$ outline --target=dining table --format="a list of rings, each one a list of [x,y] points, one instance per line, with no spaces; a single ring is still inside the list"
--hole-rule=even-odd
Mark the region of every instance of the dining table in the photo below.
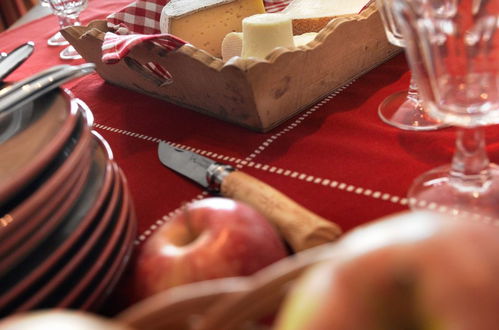
[[[108,83],[96,73],[88,75],[64,84],[64,88],[87,104],[94,116],[93,128],[108,141],[115,159],[128,181],[138,222],[135,251],[139,251],[144,242],[188,203],[212,196],[203,187],[165,167],[158,159],[158,143],[164,141],[198,152],[219,162],[229,164],[277,189],[307,209],[340,226],[344,233],[383,217],[409,209],[407,192],[415,178],[431,168],[450,163],[454,151],[455,129],[450,127],[432,131],[402,130],[384,123],[378,116],[378,106],[389,94],[408,88],[411,73],[403,51],[368,72],[333,90],[326,97],[266,133],[258,132],[196,112],[175,104]],[[35,51],[29,59],[7,78],[7,82],[18,81],[52,66],[63,64],[82,64],[84,60],[60,60],[59,53],[63,47],[47,46],[47,39],[60,29],[55,15],[48,15],[0,34],[0,51],[8,52],[27,41],[34,41]],[[127,5],[131,0],[90,0],[80,17],[83,24],[103,18]],[[126,275],[100,312],[111,314],[123,309],[128,304],[122,297],[127,295]],[[491,161],[499,162],[499,130],[494,126],[486,127],[487,149]]]

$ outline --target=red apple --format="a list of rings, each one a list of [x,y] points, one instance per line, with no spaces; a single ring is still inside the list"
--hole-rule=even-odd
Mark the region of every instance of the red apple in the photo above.
[[[225,277],[250,275],[276,261],[287,256],[287,251],[278,233],[268,221],[263,216],[250,206],[227,198],[208,198],[188,205],[185,209],[156,231],[144,244],[138,255],[134,275],[134,282],[137,299],[141,299],[174,286],[205,280]]]
[[[316,329],[367,330],[392,329],[499,330],[499,231],[497,227],[464,219],[452,219],[436,214],[422,212],[397,215],[391,218],[365,226],[347,234],[330,250],[331,258],[307,271],[290,292],[279,314],[275,329],[281,330],[300,329],[312,330]]]

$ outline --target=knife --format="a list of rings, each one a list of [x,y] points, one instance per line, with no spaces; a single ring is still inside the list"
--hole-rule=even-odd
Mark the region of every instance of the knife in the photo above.
[[[53,89],[70,80],[80,77],[93,72],[95,67],[94,63],[86,63],[77,66],[67,65],[60,65],[52,67],[12,85],[0,90],[0,117],[12,112],[28,102]]]
[[[341,229],[337,225],[315,214],[299,205],[288,197],[270,186],[255,178],[240,171],[236,171],[232,166],[219,163],[193,152],[174,147],[164,142],[160,142],[158,148],[158,154],[161,161],[165,166],[191,179],[206,188],[211,192],[219,193],[220,195],[247,203],[262,213],[272,223],[295,252],[301,251],[321,244],[333,241],[341,235]]]
[[[18,47],[6,55],[1,57],[0,68],[0,81],[7,77],[11,73],[17,68],[33,53],[34,47],[34,43],[30,41]]]

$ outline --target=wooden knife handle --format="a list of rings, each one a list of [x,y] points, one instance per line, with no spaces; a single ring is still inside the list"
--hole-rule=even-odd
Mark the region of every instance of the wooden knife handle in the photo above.
[[[234,171],[223,179],[220,189],[222,195],[237,200],[247,203],[262,213],[277,229],[290,246],[297,252],[325,243],[333,241],[340,236],[341,232],[339,226],[315,214],[304,208],[279,191],[251,176],[239,171]]]

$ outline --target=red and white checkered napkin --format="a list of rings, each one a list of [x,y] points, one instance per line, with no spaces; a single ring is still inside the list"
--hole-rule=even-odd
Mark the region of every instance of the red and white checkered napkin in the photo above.
[[[102,49],[102,59],[104,63],[112,64],[117,62],[126,56],[133,47],[143,42],[153,42],[169,51],[176,49],[187,43],[186,42],[172,35],[166,34],[160,34],[159,23],[162,9],[170,0],[137,0],[121,10],[107,17],[108,24],[113,32],[106,33]],[[264,1],[267,12],[278,12],[285,8],[292,0],[262,0]]]
[[[186,42],[172,35],[166,34],[138,34],[120,35],[111,32],[107,32],[102,47],[102,60],[104,63],[111,64],[118,62],[122,58],[126,56],[133,47],[143,42],[152,42],[168,51],[175,50],[187,43]]]
[[[264,0],[266,11],[270,13],[282,11],[284,9],[285,9],[292,0]]]

